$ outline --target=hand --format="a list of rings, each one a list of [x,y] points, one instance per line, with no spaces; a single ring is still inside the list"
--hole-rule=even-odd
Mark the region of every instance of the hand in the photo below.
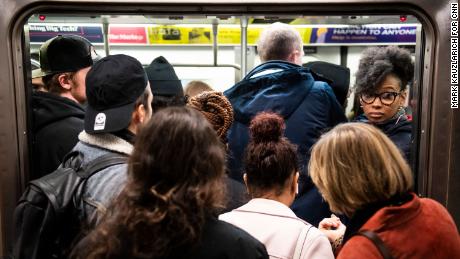
[[[344,235],[346,228],[346,226],[342,223],[341,223],[340,219],[333,214],[332,213],[331,218],[326,218],[322,220],[319,224],[318,228],[322,233],[326,235],[331,243],[332,243],[337,239]]]

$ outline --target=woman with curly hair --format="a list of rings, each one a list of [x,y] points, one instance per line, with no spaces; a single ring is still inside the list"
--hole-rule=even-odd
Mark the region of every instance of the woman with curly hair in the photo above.
[[[227,146],[227,133],[233,122],[233,107],[229,101],[221,92],[213,91],[206,91],[194,96],[188,100],[188,106],[195,109],[203,114],[203,115],[213,127],[219,137],[224,145]],[[247,193],[243,184],[225,175],[225,180],[224,180],[227,193],[226,205],[222,212],[228,212],[246,203],[249,199]]]
[[[356,76],[356,93],[359,97],[361,106],[364,112],[362,116],[358,117],[357,121],[366,122],[371,124],[381,129],[398,147],[404,154],[406,159],[410,160],[410,150],[412,134],[412,124],[406,117],[404,106],[407,96],[407,88],[411,83],[413,79],[414,67],[409,51],[393,46],[386,47],[374,47],[366,49],[362,54]]]
[[[228,213],[220,215],[219,219],[233,224],[243,229],[264,243],[271,258],[297,259],[301,258],[330,259],[334,258],[331,246],[326,236],[322,234],[317,228],[297,217],[289,207],[293,202],[298,190],[299,169],[298,165],[296,147],[283,136],[285,126],[283,118],[279,115],[274,113],[261,113],[254,117],[249,127],[251,139],[246,150],[244,162],[244,180],[252,199],[246,204]]]
[[[314,183],[330,206],[331,211],[347,215],[350,219],[344,232],[344,236],[340,239],[343,229],[339,225],[324,221],[319,225],[340,228],[325,231],[331,240],[338,241],[343,240],[341,248],[338,253],[338,259],[357,258],[376,259],[385,258],[460,258],[460,238],[456,225],[446,209],[436,201],[426,198],[420,198],[412,192],[413,186],[412,174],[409,165],[393,142],[377,128],[363,123],[347,123],[338,126],[322,136],[318,142],[313,146],[309,167],[309,172]]]
[[[211,126],[200,113],[192,109],[175,107],[162,109],[156,113],[137,137],[134,150],[129,162],[128,181],[120,196],[115,200],[97,228],[81,241],[73,251],[72,258],[268,258],[264,246],[245,232],[229,224],[217,220],[217,214],[223,202],[223,176],[225,168],[225,149]]]

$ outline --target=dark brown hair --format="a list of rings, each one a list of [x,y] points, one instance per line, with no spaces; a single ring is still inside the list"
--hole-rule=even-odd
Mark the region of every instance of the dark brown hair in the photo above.
[[[185,96],[177,95],[163,95],[153,94],[152,107],[153,113],[155,113],[164,108],[171,107],[182,107],[186,105],[186,100]]]
[[[251,139],[246,150],[244,162],[244,166],[248,184],[253,196],[258,196],[266,191],[276,189],[276,194],[280,195],[288,179],[298,171],[298,164],[297,159],[296,146],[289,142],[283,135],[285,127],[284,120],[279,114],[264,112],[257,114],[251,122],[249,127]]]
[[[147,86],[144,91],[137,99],[135,103],[135,106],[136,108],[142,104],[147,110],[148,105],[150,105],[148,101],[149,96],[150,88]]]
[[[42,79],[44,86],[44,87],[48,92],[56,94],[60,94],[64,92],[64,88],[61,85],[58,79],[60,75],[65,74],[66,77],[74,83],[74,79],[76,72],[67,72],[65,73],[61,73],[44,76]]]
[[[121,194],[112,204],[101,223],[86,239],[84,251],[74,251],[74,257],[79,258],[163,258],[174,253],[185,253],[199,241],[205,218],[216,213],[223,206],[223,182],[225,150],[211,126],[198,111],[188,108],[171,107],[163,109],[155,114],[145,128],[141,131],[136,140],[134,151],[130,159],[128,173],[128,182]]]

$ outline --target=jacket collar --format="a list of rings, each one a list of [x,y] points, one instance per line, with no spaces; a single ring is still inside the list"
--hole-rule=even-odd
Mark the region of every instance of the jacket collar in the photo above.
[[[78,136],[79,140],[84,143],[106,149],[112,151],[124,154],[129,155],[131,154],[133,149],[133,145],[121,138],[114,135],[108,133],[96,134],[89,134],[83,131]]]
[[[251,119],[259,112],[269,110],[280,114],[285,120],[289,119],[291,115],[303,102],[313,86],[314,80],[308,68],[301,67],[297,65],[282,61],[271,61],[260,65],[251,71],[243,80],[224,92],[224,95],[228,98],[234,109],[234,117],[235,121],[248,125]],[[271,73],[264,74],[264,70]],[[255,75],[257,77],[251,78]]]
[[[234,210],[237,211],[242,211],[259,213],[275,215],[284,217],[295,218],[297,219],[297,217],[293,211],[289,207],[282,203],[274,200],[261,198],[254,198],[244,205]]]
[[[361,229],[364,229],[376,231],[383,227],[387,228],[393,225],[401,224],[401,220],[395,220],[403,210],[407,213],[403,221],[405,222],[413,218],[417,214],[420,207],[420,203],[418,197],[412,193],[408,193],[405,195],[393,197],[387,201],[370,204],[364,208],[357,211],[354,214],[351,218],[346,230],[344,238],[344,243],[348,241],[353,235]]]

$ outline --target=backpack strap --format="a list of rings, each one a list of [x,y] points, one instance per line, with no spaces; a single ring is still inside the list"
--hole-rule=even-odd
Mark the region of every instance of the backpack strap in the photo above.
[[[303,251],[302,250],[305,242],[307,238],[308,233],[312,226],[308,224],[309,225],[304,226],[304,227],[299,235],[294,252],[293,257],[293,259],[300,259]]]
[[[360,235],[365,237],[369,239],[376,247],[384,259],[393,259],[393,258],[390,251],[384,243],[375,232],[368,230],[362,230],[358,232],[354,235]]]
[[[115,165],[127,163],[127,156],[118,154],[110,153],[108,153],[97,158],[87,164],[87,165],[80,168],[77,173],[82,179],[86,179],[90,177],[94,174],[104,169]]]
[[[84,195],[86,188],[87,182],[90,177],[98,172],[107,168],[115,165],[127,163],[127,156],[125,155],[110,153],[98,157],[90,162],[85,166],[82,167],[76,172],[82,180],[76,189],[76,193],[74,193],[73,198],[74,207],[78,207],[78,205],[82,200],[82,195]],[[85,213],[86,215],[86,208]]]
[[[61,167],[68,168],[72,168],[76,171],[78,171],[81,166],[83,161],[84,155],[79,151],[78,151],[75,150],[70,152],[65,155],[60,166]]]

